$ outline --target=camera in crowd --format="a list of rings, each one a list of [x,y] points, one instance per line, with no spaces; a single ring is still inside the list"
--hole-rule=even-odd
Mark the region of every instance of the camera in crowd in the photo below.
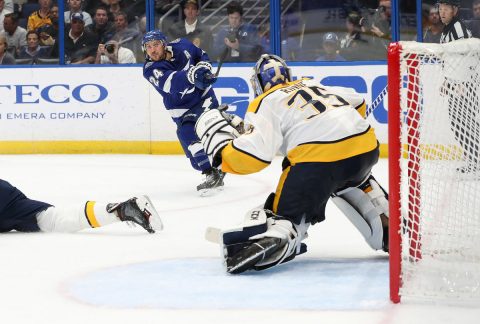
[[[113,54],[115,51],[115,44],[110,43],[105,45],[105,49],[109,54]]]
[[[231,28],[228,33],[226,37],[229,41],[233,43],[234,42],[236,41],[237,37],[238,30],[233,28]]]

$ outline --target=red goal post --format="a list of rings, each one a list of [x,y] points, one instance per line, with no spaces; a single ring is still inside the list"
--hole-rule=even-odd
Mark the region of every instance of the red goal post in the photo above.
[[[480,39],[469,39],[447,44],[432,44],[412,42],[392,43],[388,50],[389,189],[390,215],[390,298],[396,304],[402,299],[480,305],[480,166],[478,157],[480,153]]]

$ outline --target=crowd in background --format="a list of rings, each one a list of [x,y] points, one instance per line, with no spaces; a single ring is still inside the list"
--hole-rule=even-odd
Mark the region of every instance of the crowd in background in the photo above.
[[[309,61],[385,60],[387,47],[391,39],[391,0],[352,0],[343,2],[292,0],[289,8],[282,10],[281,25],[281,56],[288,60]],[[251,62],[256,60],[261,53],[271,52],[270,37],[269,0],[257,1],[209,1],[209,6],[217,8],[216,19],[205,19],[206,8],[201,8],[202,0],[155,0],[155,26],[164,32],[170,41],[180,37],[187,38],[207,52],[214,61],[225,52],[227,62]],[[147,29],[145,0],[64,0],[64,63],[69,64],[113,64],[142,63],[144,58],[141,48],[141,37]],[[47,0],[0,0],[0,64],[55,64],[59,62],[59,11],[57,1]],[[432,3],[424,3],[424,31],[423,38],[425,42],[438,42],[443,28],[437,9],[433,0]],[[472,8],[462,8],[461,15],[475,38],[480,36],[480,0],[466,0]],[[255,6],[264,8],[263,20],[250,18],[263,15]],[[414,32],[410,39],[416,38]]]

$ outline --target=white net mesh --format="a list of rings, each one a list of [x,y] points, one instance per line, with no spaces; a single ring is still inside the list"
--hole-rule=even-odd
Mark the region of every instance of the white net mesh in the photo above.
[[[422,44],[414,42],[401,42],[402,50],[400,57],[400,71],[402,80],[401,99],[402,120],[401,135],[402,150],[401,173],[401,227],[402,245],[401,272],[402,286],[399,291],[402,298],[422,299],[480,305],[480,166],[479,161],[480,119],[479,94],[480,88],[480,39],[470,39],[447,44]]]

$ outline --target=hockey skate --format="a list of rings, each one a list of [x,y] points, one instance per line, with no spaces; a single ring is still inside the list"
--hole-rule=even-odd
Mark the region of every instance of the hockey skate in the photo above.
[[[204,182],[197,186],[197,190],[202,197],[210,195],[218,191],[224,190],[223,189],[224,184],[223,179],[225,177],[225,173],[220,170],[215,168],[210,169],[203,172],[206,178]]]
[[[141,226],[150,233],[154,233],[163,229],[163,224],[156,210],[148,196],[138,196],[140,198],[134,197],[124,202],[108,204],[106,208],[109,213],[115,212],[118,218],[122,221],[140,225]]]

